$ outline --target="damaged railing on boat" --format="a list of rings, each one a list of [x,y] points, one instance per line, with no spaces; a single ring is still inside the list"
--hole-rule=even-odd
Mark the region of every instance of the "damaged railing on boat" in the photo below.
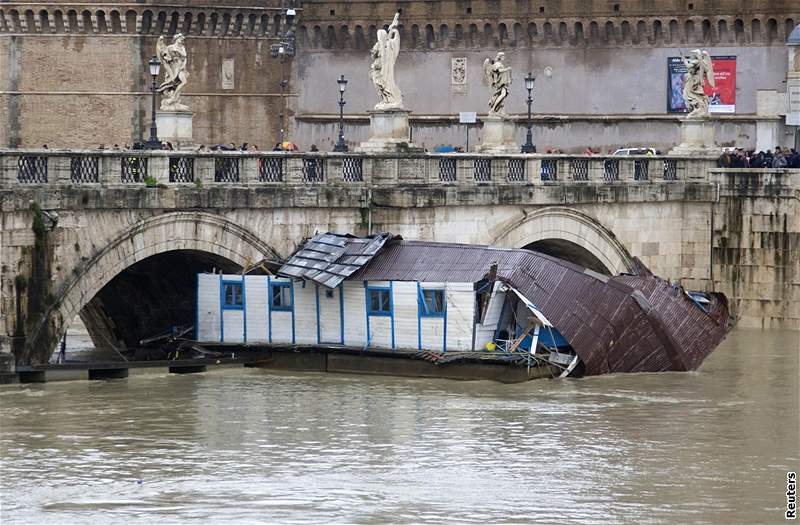
[[[480,185],[523,184],[541,185],[595,183],[600,184],[637,184],[708,180],[709,169],[714,167],[714,159],[661,156],[624,156],[532,155],[492,155],[468,153],[435,154],[429,153],[389,154],[268,152],[217,152],[114,150],[0,150],[0,184],[4,187],[37,185],[60,186],[129,186],[133,185],[166,186],[192,185],[196,186],[345,185]]]

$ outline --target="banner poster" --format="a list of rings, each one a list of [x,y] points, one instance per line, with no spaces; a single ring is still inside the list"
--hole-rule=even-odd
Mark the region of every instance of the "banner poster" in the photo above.
[[[711,56],[716,86],[712,89],[708,83],[705,84],[705,91],[709,98],[709,112],[714,113],[735,113],[736,77],[736,56]],[[668,75],[667,112],[672,113],[687,113],[688,109],[682,94],[686,69],[680,57],[668,57]]]

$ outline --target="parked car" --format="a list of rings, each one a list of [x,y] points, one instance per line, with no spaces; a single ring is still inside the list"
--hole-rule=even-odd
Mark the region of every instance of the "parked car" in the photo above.
[[[660,155],[661,152],[654,148],[622,148],[616,150],[613,155],[629,156],[636,155]]]

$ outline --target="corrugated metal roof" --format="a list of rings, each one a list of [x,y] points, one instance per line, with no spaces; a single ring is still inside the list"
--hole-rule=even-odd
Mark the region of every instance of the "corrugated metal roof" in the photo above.
[[[337,236],[310,241],[281,268],[281,274],[309,279],[333,287],[345,278],[358,281],[379,280],[434,282],[476,282],[486,277],[492,265],[497,264],[497,279],[509,283],[538,308],[569,342],[581,358],[589,375],[617,372],[692,370],[722,341],[729,329],[727,302],[723,295],[717,293],[715,307],[710,315],[695,305],[682,290],[655,276],[637,259],[637,275],[602,276],[561,259],[526,250],[501,249],[482,246],[392,239],[388,234],[366,239]]]
[[[393,237],[389,234],[381,234],[370,237],[363,238],[347,235],[325,233],[316,235],[308,241],[284,263],[278,271],[279,275],[311,281],[330,288],[335,288],[345,279],[368,263],[383,246],[388,239]]]

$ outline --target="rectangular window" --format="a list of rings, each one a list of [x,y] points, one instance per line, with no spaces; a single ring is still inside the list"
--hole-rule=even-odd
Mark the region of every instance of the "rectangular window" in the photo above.
[[[445,297],[444,290],[438,289],[422,289],[419,298],[419,308],[421,316],[443,316],[445,312]]]
[[[243,288],[241,282],[223,282],[223,307],[227,309],[239,309],[243,308]]]
[[[391,316],[391,303],[390,288],[368,288],[368,315],[380,315]]]
[[[292,311],[292,298],[291,283],[287,282],[270,283],[270,306],[273,311]]]

